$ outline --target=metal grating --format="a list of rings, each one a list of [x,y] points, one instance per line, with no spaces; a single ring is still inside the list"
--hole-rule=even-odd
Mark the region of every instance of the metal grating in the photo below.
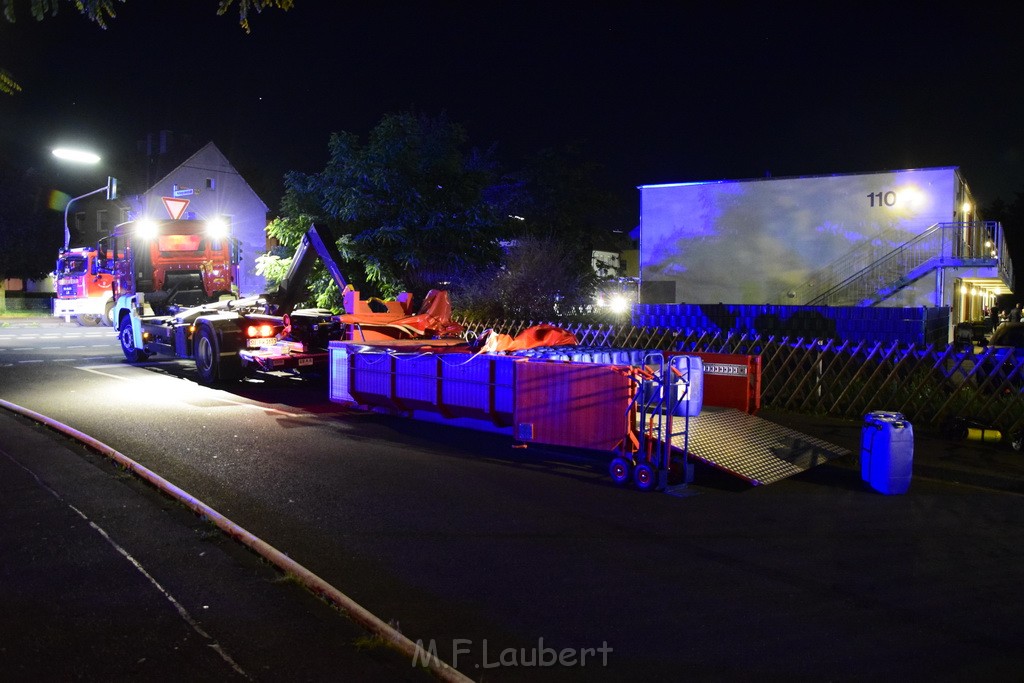
[[[754,485],[768,484],[802,472],[835,458],[851,454],[849,450],[758,417],[734,409],[705,406],[700,415],[689,422],[689,456],[707,464],[739,476]],[[677,436],[672,439],[673,448],[684,448],[683,437]]]

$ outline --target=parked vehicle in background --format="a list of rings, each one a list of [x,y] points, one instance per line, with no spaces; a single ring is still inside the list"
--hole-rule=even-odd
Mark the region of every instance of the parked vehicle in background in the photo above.
[[[1006,322],[998,326],[992,336],[989,342],[989,346],[994,347],[1004,347],[1017,349],[1019,351],[1024,351],[1024,323],[1020,322]]]
[[[977,377],[983,387],[999,393],[1015,393],[1024,392],[1024,322],[1006,322],[999,325],[979,354]]]
[[[72,319],[80,325],[111,325],[111,311],[113,307],[112,287],[113,275],[101,269],[100,264],[102,260],[96,247],[60,249],[54,274],[55,290],[52,312],[54,317],[63,317],[69,323]]]

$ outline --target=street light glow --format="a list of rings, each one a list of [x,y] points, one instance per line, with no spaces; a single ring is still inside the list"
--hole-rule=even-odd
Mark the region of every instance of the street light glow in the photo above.
[[[77,163],[94,164],[100,162],[100,157],[96,154],[88,151],[69,148],[57,148],[52,150],[52,154],[56,157],[60,159]]]

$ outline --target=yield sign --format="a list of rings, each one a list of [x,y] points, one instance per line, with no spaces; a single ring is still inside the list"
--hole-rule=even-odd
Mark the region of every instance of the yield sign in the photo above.
[[[167,197],[162,197],[162,200],[172,220],[179,220],[189,203],[188,199],[173,198]]]

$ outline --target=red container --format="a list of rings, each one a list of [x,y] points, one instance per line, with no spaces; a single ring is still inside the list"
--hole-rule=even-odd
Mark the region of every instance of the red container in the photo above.
[[[514,368],[514,393],[513,436],[520,441],[611,451],[621,442],[631,426],[630,401],[634,389],[631,381],[621,369],[605,365],[536,361],[515,363]]]
[[[753,415],[760,409],[761,391],[761,356],[695,352],[691,354],[699,357],[703,364],[703,404],[709,406],[734,408]]]

